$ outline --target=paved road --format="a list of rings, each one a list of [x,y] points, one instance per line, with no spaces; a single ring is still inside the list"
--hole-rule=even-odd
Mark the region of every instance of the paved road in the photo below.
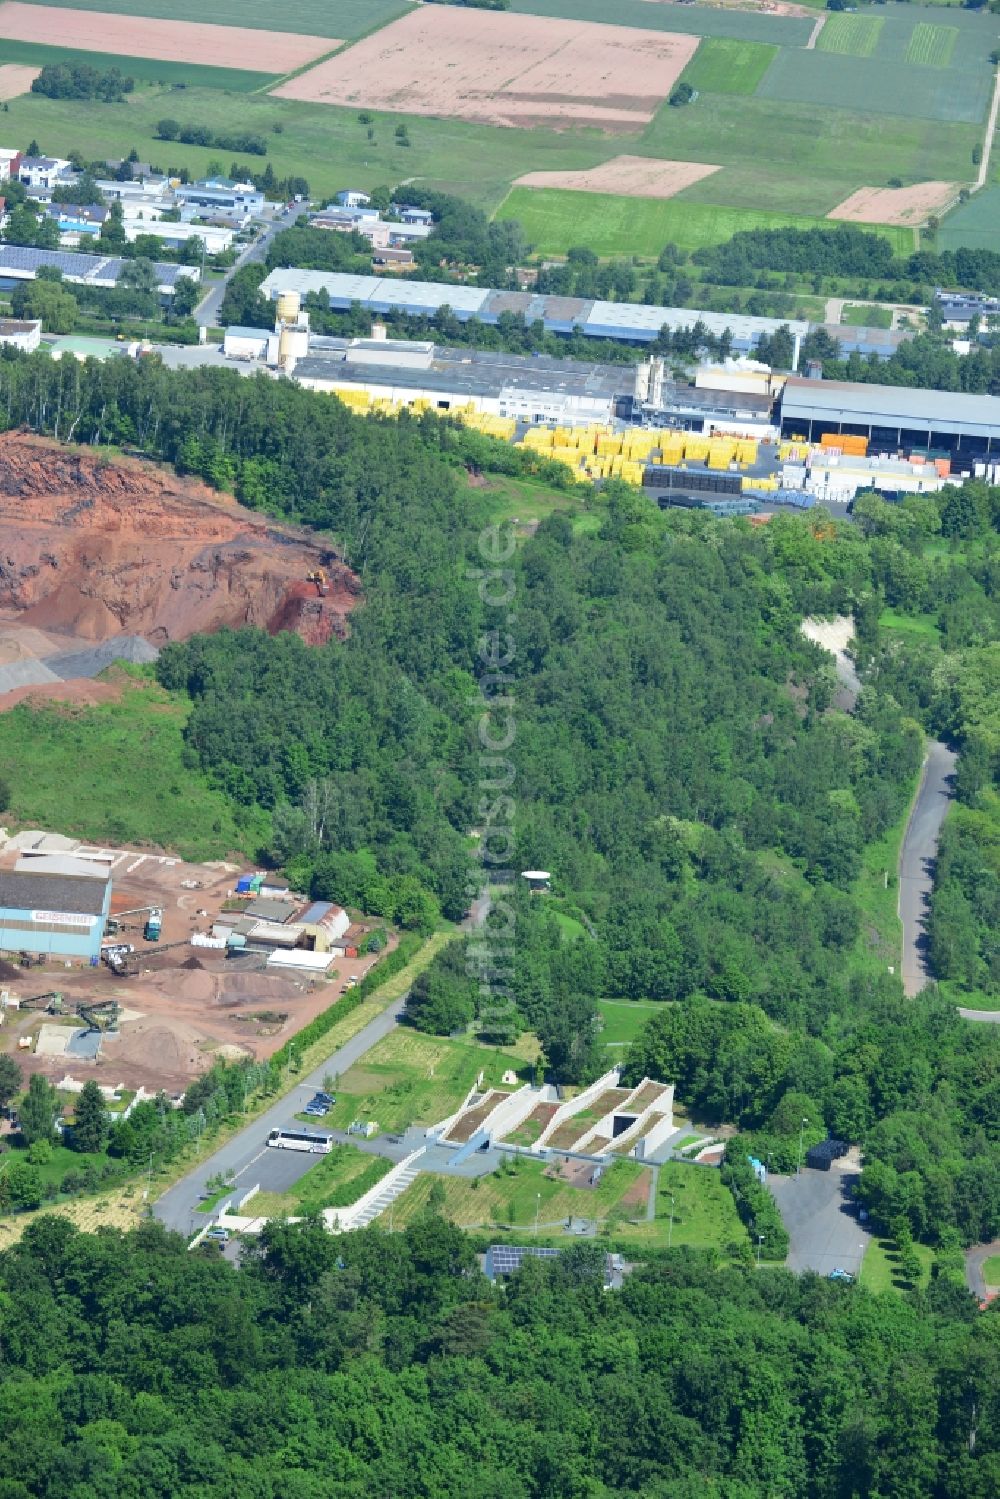
[[[859,1175],[858,1166],[836,1161],[829,1172],[804,1168],[799,1176],[769,1176],[768,1184],[790,1237],[790,1248],[786,1263],[791,1270],[798,1272],[809,1270],[828,1276],[833,1269],[841,1268],[857,1276],[862,1263],[862,1246],[866,1247],[870,1237],[868,1229],[860,1223],[849,1194]]]
[[[917,994],[931,978],[926,966],[926,934],[924,928],[940,830],[952,796],[952,780],[958,756],[940,741],[933,741],[929,746],[917,796],[900,850],[898,910],[903,927],[903,947],[901,973],[905,993],[910,996]]]
[[[967,1251],[965,1268],[966,1282],[969,1289],[980,1301],[996,1296],[998,1288],[987,1286],[983,1276],[983,1268],[985,1260],[994,1256],[1000,1256],[1000,1239],[993,1242],[974,1246]]]
[[[195,310],[194,317],[199,326],[217,326],[219,310],[228,282],[234,273],[244,265],[262,262],[265,258],[272,239],[279,231],[292,226],[305,210],[304,205],[296,204],[290,209],[286,209],[272,220],[262,235],[242,252],[235,263],[227,272],[223,281],[208,283],[209,289],[206,296]]]
[[[195,1212],[208,1180],[231,1171],[235,1173],[234,1197],[260,1179],[251,1168],[266,1154],[267,1190],[283,1190],[290,1186],[315,1162],[315,1157],[297,1152],[267,1151],[266,1140],[271,1130],[278,1127],[301,1127],[295,1119],[306,1098],[322,1086],[325,1075],[344,1072],[400,1023],[405,999],[389,1006],[320,1066],[299,1081],[292,1090],[163,1195],[153,1206],[153,1214],[170,1228],[187,1235],[204,1225],[206,1216]]]

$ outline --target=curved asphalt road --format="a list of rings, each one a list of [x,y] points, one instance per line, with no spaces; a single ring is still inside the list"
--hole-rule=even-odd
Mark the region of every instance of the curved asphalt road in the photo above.
[[[916,995],[929,981],[931,976],[926,968],[926,936],[924,927],[940,830],[952,796],[951,783],[957,761],[957,754],[939,741],[931,741],[926,755],[921,782],[900,850],[898,909],[903,928],[903,943],[901,973],[905,995]]]

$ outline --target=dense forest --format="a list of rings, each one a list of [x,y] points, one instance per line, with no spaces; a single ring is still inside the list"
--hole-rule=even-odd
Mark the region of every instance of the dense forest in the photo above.
[[[269,1225],[240,1270],[149,1223],[123,1238],[112,1230],[82,1236],[63,1220],[42,1216],[0,1260],[3,1337],[0,1390],[4,1421],[3,1499],[368,1499],[373,1495],[429,1499],[773,1499],[809,1495],[819,1499],[992,1499],[1000,1485],[1000,1383],[995,1314],[980,1316],[968,1295],[944,1275],[906,1302],[778,1271],[719,1270],[709,1256],[682,1251],[651,1259],[614,1292],[603,1291],[603,1254],[595,1245],[575,1244],[552,1264],[529,1263],[504,1287],[492,1287],[480,1274],[469,1239],[447,1222],[428,1214],[399,1235],[371,1229],[333,1239],[317,1224]]]
[[[612,483],[581,513],[579,500],[542,523],[508,563],[516,607],[504,629],[517,710],[509,792],[517,868],[553,870],[554,903],[512,890],[500,905],[517,926],[513,957],[500,968],[487,943],[453,944],[413,989],[413,1023],[444,1032],[475,1022],[487,1036],[538,1032],[552,1078],[576,1082],[599,1067],[595,1013],[603,995],[669,1002],[627,1064],[678,1080],[679,1097],[703,1113],[780,1144],[800,1095],[815,1126],[866,1142],[868,1203],[881,1222],[908,1217],[914,1234],[938,1243],[1000,1234],[1000,1129],[996,1030],[967,1028],[938,994],[905,1005],[887,951],[856,896],[867,848],[903,817],[928,730],[960,746],[959,813],[948,832],[931,927],[939,977],[968,992],[995,984],[998,567],[999,492],[979,483],[891,506],[872,496],[857,502],[854,524],[778,516],[765,528],[658,510],[640,493]],[[167,647],[157,669],[164,686],[189,694],[188,753],[233,799],[272,812],[274,858],[316,895],[358,906],[419,931],[462,915],[487,872],[472,857],[505,800],[483,795],[478,733],[482,642],[493,618],[474,582],[490,517],[488,488],[468,485],[468,472],[521,472],[531,456],[434,418],[362,419],[287,382],[247,381],[223,370],[170,373],[154,364],[62,365],[25,357],[0,362],[0,409],[9,421],[85,441],[125,443],[169,460],[257,508],[328,531],[362,580],[365,598],[346,644],[311,651],[296,637],[231,631]],[[834,682],[830,660],[799,633],[802,616],[854,613],[863,690],[853,716],[830,711]],[[917,627],[901,633],[881,623],[902,611]]]

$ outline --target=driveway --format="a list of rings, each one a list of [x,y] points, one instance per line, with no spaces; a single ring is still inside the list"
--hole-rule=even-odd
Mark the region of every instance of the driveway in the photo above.
[[[940,830],[952,798],[952,780],[958,756],[940,741],[932,741],[928,748],[919,789],[906,830],[900,852],[898,909],[903,928],[903,944],[901,974],[905,995],[916,995],[931,979],[926,964],[927,941],[925,927],[928,897],[931,891]]]
[[[967,1251],[965,1268],[966,1282],[970,1290],[981,1303],[998,1295],[997,1287],[987,1285],[983,1276],[983,1265],[989,1257],[1000,1256],[1000,1240],[996,1240],[991,1243],[976,1245]]]
[[[812,1270],[825,1277],[839,1267],[857,1276],[862,1260],[862,1245],[866,1248],[871,1236],[867,1228],[860,1224],[849,1194],[859,1175],[857,1162],[835,1162],[829,1173],[804,1167],[800,1175],[787,1177],[770,1175],[768,1184],[790,1237],[790,1248],[786,1263],[791,1270],[798,1272]]]

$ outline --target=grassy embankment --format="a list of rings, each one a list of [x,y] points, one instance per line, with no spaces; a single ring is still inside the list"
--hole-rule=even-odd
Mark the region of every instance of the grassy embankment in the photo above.
[[[267,837],[267,815],[239,807],[184,761],[183,731],[191,706],[185,698],[160,688],[146,668],[114,666],[100,677],[123,685],[121,700],[83,707],[57,702],[35,707],[22,703],[0,717],[0,759],[12,796],[4,817],[11,825],[38,826],[102,842],[155,845],[195,861],[223,857],[234,851],[253,852]]]

